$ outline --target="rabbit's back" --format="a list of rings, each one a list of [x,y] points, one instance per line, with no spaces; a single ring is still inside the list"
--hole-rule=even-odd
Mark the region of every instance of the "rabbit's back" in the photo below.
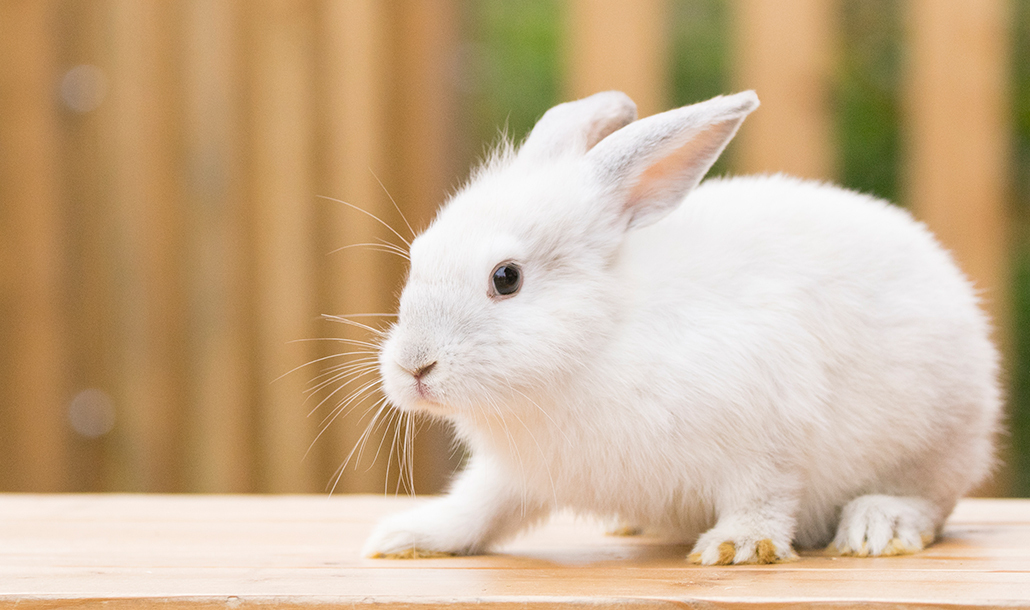
[[[681,383],[693,410],[733,411],[737,421],[719,446],[730,448],[726,459],[747,459],[747,453],[776,455],[803,471],[805,480],[798,533],[801,544],[818,542],[828,536],[840,504],[859,493],[927,496],[946,508],[988,473],[993,459],[992,440],[1000,409],[996,352],[989,339],[989,328],[971,285],[925,227],[891,204],[835,187],[778,176],[707,181],[698,187],[670,217],[629,237],[622,253],[621,274],[631,284],[636,316],[624,351],[646,355],[648,341],[665,344],[668,383]],[[637,364],[649,367],[646,356]]]

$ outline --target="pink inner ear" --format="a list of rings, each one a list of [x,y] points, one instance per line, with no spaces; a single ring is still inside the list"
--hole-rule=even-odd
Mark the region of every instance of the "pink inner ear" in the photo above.
[[[714,162],[738,123],[731,121],[726,121],[709,126],[702,131],[692,134],[684,144],[670,150],[663,150],[663,154],[641,171],[626,201],[626,206],[631,215],[631,224],[636,224],[638,219],[667,211],[675,207],[686,194],[697,185]]]
[[[602,140],[612,133],[633,121],[636,113],[632,113],[627,110],[620,114],[613,114],[609,116],[600,118],[592,124],[586,134],[586,152],[591,149]]]

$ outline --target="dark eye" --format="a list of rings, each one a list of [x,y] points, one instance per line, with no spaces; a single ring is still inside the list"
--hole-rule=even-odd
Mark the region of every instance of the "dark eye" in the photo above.
[[[509,296],[515,294],[520,289],[522,281],[522,275],[521,270],[516,264],[509,262],[498,264],[492,274],[492,284],[495,294],[501,296]]]

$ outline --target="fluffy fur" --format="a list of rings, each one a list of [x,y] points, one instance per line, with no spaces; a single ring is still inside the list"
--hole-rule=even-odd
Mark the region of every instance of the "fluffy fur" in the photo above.
[[[411,247],[411,271],[400,301],[399,317],[380,353],[384,389],[395,407],[449,419],[473,456],[446,496],[380,522],[364,549],[371,556],[481,553],[562,507],[653,530],[696,544],[691,559],[707,564],[783,561],[793,558],[792,543],[806,548],[834,543],[841,553],[877,555],[916,551],[932,540],[958,499],[989,472],[999,411],[998,358],[973,289],[931,234],[904,211],[882,201],[835,187],[777,175],[699,182],[758,100],[750,91],[634,121],[635,108],[625,96],[611,91],[549,110],[517,153],[500,154],[452,199]],[[519,293],[502,299],[490,293],[491,271],[504,260],[520,264],[524,280]]]

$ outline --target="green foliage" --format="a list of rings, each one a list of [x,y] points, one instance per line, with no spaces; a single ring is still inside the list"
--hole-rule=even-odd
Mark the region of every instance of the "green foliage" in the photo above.
[[[671,91],[670,107],[676,107],[705,100],[721,94],[729,93],[729,42],[727,34],[729,9],[725,0],[685,0],[672,3],[671,7],[669,39],[671,47],[670,73]],[[709,172],[710,177],[727,174],[732,164],[733,151],[731,147],[716,163]]]
[[[1030,249],[1024,245],[1013,259],[1013,315],[1012,326],[1015,330],[1013,345],[1013,363],[1009,372],[1010,402],[1009,437],[1011,467],[1013,474],[1011,494],[1019,496],[1030,496]]]
[[[499,127],[506,128],[507,134],[517,141],[523,138],[547,109],[560,101],[561,60],[559,47],[563,15],[560,4],[554,0],[522,0],[518,2],[499,0],[468,0],[465,6],[467,36],[463,55],[466,77],[463,81],[473,128],[472,138],[478,142],[495,142]]]
[[[1014,175],[1015,179],[1012,216],[1015,220],[1014,232],[1013,281],[1012,360],[1009,367],[1010,456],[1013,474],[1012,495],[1030,496],[1030,62],[1025,61],[1030,55],[1030,2],[1020,0],[1013,3],[1013,37],[1011,90],[1013,97],[1012,111]]]
[[[671,93],[670,107],[676,107],[708,99],[727,92],[728,80],[728,46],[727,27],[728,9],[725,0],[691,0],[672,3],[669,38],[671,47],[670,75]]]
[[[466,0],[467,30],[461,80],[473,129],[460,138],[474,148],[497,137],[497,126],[507,121],[507,133],[516,139],[522,138],[546,109],[561,100],[563,4],[557,0]],[[840,7],[840,49],[833,97],[840,159],[840,181],[848,187],[898,202],[900,194],[902,142],[902,84],[904,57],[903,4],[892,0],[842,0]],[[1030,496],[1030,63],[1024,59],[1030,56],[1030,0],[1013,0],[1013,156],[1016,181],[1013,210],[1016,221],[1013,266],[1014,330],[1012,362],[1009,367],[1010,395],[1009,408],[1015,495]],[[672,54],[670,65],[670,108],[731,92],[728,0],[678,0],[670,3],[669,36]],[[724,174],[732,163],[732,147],[713,169],[711,175]],[[468,150],[467,157],[481,156],[482,149]]]
[[[845,0],[841,6],[841,49],[836,76],[835,111],[840,160],[840,182],[847,187],[897,202],[899,197],[900,120],[901,104],[900,85],[903,49],[901,4],[893,0]]]

